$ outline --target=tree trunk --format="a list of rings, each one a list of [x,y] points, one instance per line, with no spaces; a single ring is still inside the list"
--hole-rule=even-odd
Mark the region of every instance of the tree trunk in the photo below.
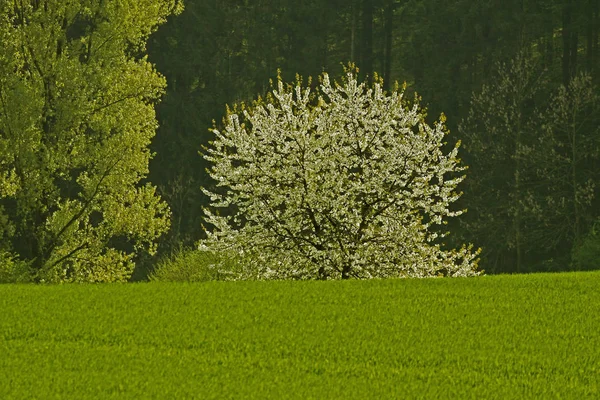
[[[325,273],[325,269],[324,267],[320,267],[318,271],[318,280],[327,280],[327,275]]]
[[[588,6],[586,12],[587,16],[586,37],[586,68],[588,72],[593,78],[595,80],[598,69],[597,65],[598,37],[598,9],[600,0],[588,0]]]
[[[369,83],[372,83],[373,71],[373,4],[372,0],[363,0],[362,5],[362,23],[361,58],[361,65],[359,66],[365,78],[367,78]]]
[[[598,66],[598,49],[600,26],[599,27],[600,0],[595,0],[593,6],[593,11],[592,9],[593,17],[593,43],[592,47],[593,51],[592,70],[592,76],[595,81],[600,69]]]
[[[320,50],[321,60],[321,69],[320,73],[327,70],[328,65],[329,49],[329,38],[330,30],[328,24],[324,23],[322,33],[321,52]]]
[[[342,279],[345,280],[349,279],[350,277],[350,265],[348,264],[344,264],[342,268]]]
[[[358,11],[358,7],[356,1],[351,2],[351,16],[350,14],[351,22],[351,32],[350,55],[350,60],[352,63],[356,63],[356,33],[357,27]]]
[[[572,0],[568,0],[563,6],[562,15],[562,29],[563,49],[562,66],[563,82],[564,86],[568,86],[571,79],[575,76],[577,57],[578,37],[578,33],[573,21],[573,5]]]
[[[521,227],[522,223],[521,218],[521,206],[520,201],[522,197],[521,194],[521,163],[520,159],[521,133],[522,126],[520,121],[519,121],[516,134],[515,153],[515,196],[515,217],[514,222],[516,254],[516,269],[517,273],[521,273],[522,263],[522,234]]]
[[[392,59],[393,25],[393,21],[395,4],[394,0],[388,0],[386,5],[385,16],[385,41],[384,64],[384,86],[385,90],[389,90],[391,86],[391,69]]]
[[[545,59],[545,67],[550,68],[554,64],[555,58],[554,35],[554,25],[549,25],[548,30],[546,34]]]
[[[578,187],[577,182],[577,177],[578,173],[577,168],[578,159],[577,148],[577,131],[575,118],[574,117],[570,127],[571,131],[571,144],[572,148],[571,161],[571,180],[572,178],[571,187],[572,187],[574,220],[573,235],[574,243],[578,243],[581,235],[581,231],[580,227],[581,221],[580,214],[581,216],[581,209],[579,205],[579,200],[577,192]]]
[[[571,40],[570,53],[571,58],[570,65],[570,79],[573,79],[575,77],[577,70],[577,66],[578,44],[578,37],[579,37],[577,29],[573,27],[570,40]]]
[[[594,36],[594,23],[593,4],[595,0],[588,0],[587,9],[587,15],[586,38],[586,68],[589,73],[592,73],[593,67],[593,63],[594,55],[593,57],[594,50],[593,46]]]

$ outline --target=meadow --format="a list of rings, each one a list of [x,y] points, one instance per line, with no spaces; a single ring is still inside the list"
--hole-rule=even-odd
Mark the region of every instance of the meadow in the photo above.
[[[556,274],[508,275],[450,279],[288,282],[236,282],[49,285],[0,285],[0,399],[85,399],[89,398],[158,399],[335,399],[445,399],[600,398],[600,272],[577,272]]]

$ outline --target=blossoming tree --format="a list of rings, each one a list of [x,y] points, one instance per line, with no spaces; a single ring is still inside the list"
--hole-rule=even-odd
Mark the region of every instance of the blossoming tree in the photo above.
[[[384,92],[380,78],[371,87],[357,81],[356,70],[349,68],[342,83],[332,83],[326,72],[321,76],[319,88],[312,90],[298,78],[295,84],[284,84],[280,77],[271,94],[249,106],[242,104],[229,110],[221,129],[213,128],[216,139],[204,150],[204,157],[213,164],[209,172],[216,183],[215,189],[204,191],[211,199],[211,206],[205,210],[205,221],[213,226],[199,247],[216,251],[226,251],[244,255],[243,267],[236,279],[332,279],[447,276],[477,276],[477,251],[471,245],[448,251],[440,241],[447,233],[439,230],[448,218],[460,215],[463,211],[452,211],[449,206],[461,196],[455,189],[464,178],[457,156],[459,143],[447,154],[442,149],[447,132],[444,115],[430,127],[425,121],[425,110],[419,106],[417,96],[412,102],[405,99],[405,87],[398,86],[390,93]]]

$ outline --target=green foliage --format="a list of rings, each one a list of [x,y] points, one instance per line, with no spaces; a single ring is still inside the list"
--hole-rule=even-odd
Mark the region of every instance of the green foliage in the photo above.
[[[216,138],[206,150],[205,158],[212,163],[209,173],[217,183],[215,190],[204,190],[211,199],[211,208],[205,210],[206,222],[214,227],[203,244],[215,251],[227,250],[253,256],[240,278],[281,279],[328,279],[451,276],[477,276],[477,252],[464,245],[459,250],[446,250],[438,238],[447,236],[439,230],[450,219],[464,212],[451,210],[451,204],[461,196],[456,187],[464,178],[458,155],[459,142],[447,154],[442,150],[447,133],[444,114],[430,126],[425,120],[426,113],[415,94],[414,101],[404,99],[404,88],[396,87],[391,93],[385,92],[377,75],[372,86],[357,81],[356,72],[351,65],[342,83],[332,83],[326,73],[321,76],[319,88],[313,90],[298,77],[295,84],[283,84],[281,77],[265,99],[260,98],[248,107],[244,104],[233,108],[223,122],[223,129],[213,129]],[[234,210],[229,216],[221,212]]]
[[[600,270],[600,218],[594,225],[588,234],[578,243],[573,247],[571,265],[573,269],[578,271],[595,270]]]
[[[530,229],[534,234],[541,230],[545,232],[544,238],[546,242],[553,243],[567,242],[569,247],[574,243],[578,243],[599,215],[599,210],[596,204],[600,195],[600,187],[596,186],[600,179],[600,171],[598,167],[600,160],[600,97],[590,75],[582,74],[574,77],[567,86],[561,85],[551,97],[550,105],[543,115],[543,124],[537,136],[539,142],[536,152],[530,156],[532,170],[534,166],[538,182],[543,182],[530,197],[535,200],[533,208],[539,210],[539,219],[543,222],[543,226],[537,229]]]
[[[31,281],[31,268],[30,263],[18,260],[13,254],[0,250],[0,283],[25,283]]]
[[[470,238],[475,236],[484,249],[483,257],[492,271],[504,256],[508,259],[503,261],[519,272],[523,269],[525,248],[530,244],[526,227],[533,217],[526,204],[533,168],[526,164],[537,141],[540,129],[536,108],[540,99],[544,99],[544,76],[537,62],[525,51],[507,63],[498,63],[489,83],[484,85],[479,92],[473,94],[468,115],[459,126],[459,134],[464,140],[466,155],[471,167],[464,200],[471,211],[461,222]]]
[[[169,209],[156,195],[154,186],[139,184],[147,173],[151,154],[148,147],[157,127],[153,106],[164,90],[165,82],[143,55],[147,37],[169,14],[182,10],[177,0],[66,1],[60,0],[14,2],[0,2],[0,164],[0,220],[7,223],[0,228],[0,236],[9,242],[8,250],[31,263],[35,281],[124,281],[130,277],[137,256],[143,252],[154,252],[157,238],[169,228]]]
[[[215,252],[203,250],[179,248],[169,257],[164,259],[158,263],[149,278],[152,281],[175,282],[200,282],[207,281],[226,280],[234,276],[240,269],[240,262],[235,256],[221,252]]]
[[[468,237],[477,237],[484,250],[484,261],[489,269],[525,271],[534,264],[556,268],[551,259],[561,259],[589,226],[598,213],[596,204],[600,191],[596,184],[600,178],[600,171],[597,167],[600,157],[600,99],[589,75],[583,74],[573,77],[568,86],[552,85],[538,58],[527,52],[523,52],[508,64],[499,64],[491,82],[483,86],[480,92],[473,94],[469,115],[459,127],[459,134],[464,138],[467,157],[471,167],[464,201],[471,211],[462,221]]]
[[[160,283],[99,285],[0,285],[0,399],[194,398],[205,399],[549,399],[594,399],[600,397],[600,330],[600,293],[598,272],[491,276],[467,279],[276,282],[209,282],[201,284]]]

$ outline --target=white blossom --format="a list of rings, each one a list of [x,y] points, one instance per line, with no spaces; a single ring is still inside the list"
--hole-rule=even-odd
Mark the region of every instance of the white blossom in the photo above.
[[[446,250],[436,241],[447,233],[438,230],[448,217],[460,215],[462,211],[451,210],[450,205],[461,196],[456,187],[464,178],[457,156],[459,143],[446,155],[442,149],[447,133],[444,116],[430,127],[425,121],[425,113],[419,106],[417,97],[412,101],[406,101],[403,87],[386,94],[380,81],[370,87],[358,82],[354,73],[348,72],[342,84],[331,83],[328,74],[323,74],[320,86],[312,92],[298,80],[295,85],[286,85],[279,79],[276,88],[264,99],[229,110],[222,129],[213,128],[215,139],[203,154],[212,165],[209,173],[216,183],[215,190],[204,190],[211,200],[211,207],[205,209],[205,221],[212,226],[201,245],[219,251],[243,252],[248,255],[244,273],[238,279],[312,279],[465,276],[477,275],[477,251],[466,245],[459,250]]]

